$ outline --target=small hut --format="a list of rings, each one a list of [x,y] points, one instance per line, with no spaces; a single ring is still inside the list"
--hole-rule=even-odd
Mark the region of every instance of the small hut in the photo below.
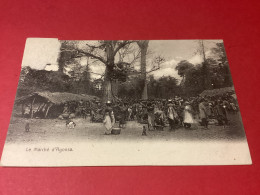
[[[64,108],[65,103],[73,101],[76,102],[85,101],[89,101],[99,100],[99,98],[95,96],[83,94],[76,94],[64,92],[50,92],[46,91],[44,92],[35,92],[26,96],[21,97],[15,100],[15,104],[18,105],[22,105],[22,116],[29,115],[29,117],[33,118],[34,117],[44,118],[51,117],[55,117],[59,116],[62,112]]]

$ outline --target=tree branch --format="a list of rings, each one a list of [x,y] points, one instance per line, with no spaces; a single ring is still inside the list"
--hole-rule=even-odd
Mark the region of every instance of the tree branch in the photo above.
[[[96,49],[100,49],[106,45],[104,43],[98,46],[90,45],[87,43],[85,44],[93,50]]]
[[[86,52],[82,50],[78,50],[79,52],[80,53],[85,55],[89,57],[91,57],[98,60],[106,65],[106,60],[98,56],[92,54],[88,52]]]
[[[148,74],[152,72],[156,71],[160,69],[160,67],[158,67],[156,68],[146,72],[146,74]],[[131,73],[128,75],[137,75],[142,73],[138,71],[138,72]]]
[[[156,71],[160,69],[160,67],[158,67],[156,68],[151,70],[145,73],[148,74],[152,72]]]
[[[134,54],[134,59],[129,63],[131,64],[135,63],[137,59],[139,59],[141,55],[141,50],[139,50],[136,56],[134,52],[133,56]]]
[[[90,71],[86,71],[89,73],[98,75],[103,76],[104,74],[97,73]]]
[[[115,56],[118,51],[122,48],[128,44],[135,42],[133,41],[123,41],[123,42],[118,44],[118,47],[114,49],[114,51],[113,55]]]

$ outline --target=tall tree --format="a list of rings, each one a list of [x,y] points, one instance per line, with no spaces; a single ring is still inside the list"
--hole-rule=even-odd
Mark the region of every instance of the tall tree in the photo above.
[[[224,77],[224,86],[222,87],[232,86],[233,84],[233,82],[231,76],[229,65],[226,54],[224,46],[224,45],[223,41],[222,43],[216,43],[216,47],[215,47],[211,49],[212,53],[215,55],[217,62],[218,60],[219,66],[219,72],[221,72],[223,77]]]
[[[182,77],[181,85],[183,85],[185,83],[186,75],[189,69],[193,68],[195,66],[186,60],[183,60],[179,62],[175,68],[178,72],[178,76],[179,74],[181,78]]]
[[[104,88],[103,101],[107,101],[109,100],[111,101],[115,99],[115,95],[113,94],[113,90],[112,90],[114,82],[113,83],[114,79],[118,77],[118,75],[114,74],[118,72],[119,71],[114,71],[117,67],[117,65],[115,61],[116,55],[118,54],[119,50],[123,48],[129,44],[133,43],[133,41],[118,41],[114,40],[110,41],[111,40],[107,40],[103,41],[99,41],[97,45],[91,45],[87,44],[87,48],[86,50],[77,48],[77,50],[79,54],[87,56],[92,58],[93,59],[97,60],[105,65],[106,69],[105,68],[104,81]]]
[[[58,71],[64,74],[65,68],[68,65],[66,64],[71,64],[74,60],[76,56],[77,53],[75,49],[75,42],[73,41],[61,41],[60,54],[59,52],[58,63]]]
[[[199,40],[200,47],[202,58],[203,56],[202,69],[203,78],[203,82],[202,84],[204,89],[209,89],[211,87],[210,83],[211,83],[210,81],[209,66],[208,62],[206,58],[204,43],[204,41],[203,40]]]
[[[141,68],[141,77],[144,83],[144,86],[142,94],[142,99],[148,99],[147,89],[147,85],[146,74],[147,76],[146,69],[146,58],[148,47],[149,41],[147,40],[139,40],[141,41],[137,41],[137,43],[141,51],[141,64],[140,62]]]

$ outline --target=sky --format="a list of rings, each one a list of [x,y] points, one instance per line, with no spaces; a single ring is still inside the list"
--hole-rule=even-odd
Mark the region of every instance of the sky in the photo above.
[[[22,66],[30,66],[31,68],[38,69],[43,69],[57,71],[58,69],[57,59],[59,54],[60,46],[61,45],[58,39],[52,38],[54,39],[44,38],[27,38],[24,53],[22,64]],[[47,66],[46,65],[46,64],[52,64]]]
[[[151,73],[157,78],[164,76],[172,76],[180,80],[180,78],[175,69],[178,63],[182,60],[186,60],[195,65],[200,64],[203,60],[200,51],[199,40],[150,40],[149,43],[149,49],[152,53],[150,58],[152,58],[159,55],[165,58],[165,62],[161,64],[160,69]],[[50,71],[58,71],[58,66],[57,61],[61,44],[58,39],[52,38],[27,38],[22,65],[23,66],[29,66],[35,69],[44,69]],[[215,44],[223,40],[204,40],[204,42],[206,57],[210,55],[210,49],[215,46]],[[90,66],[92,72],[103,73],[105,69],[105,66],[95,64],[95,65]],[[86,62],[86,59],[82,58],[81,63],[83,66]],[[92,75],[93,78],[97,78],[100,76]]]
[[[180,77],[175,69],[175,68],[180,61],[185,60],[186,60],[195,65],[200,64],[202,63],[203,59],[200,50],[199,40],[153,40],[155,41],[150,41],[149,46],[150,49],[162,56],[166,59],[166,62],[162,64],[160,70],[157,71],[153,73],[156,79],[157,78],[163,76],[172,76],[178,79],[180,79]],[[210,56],[210,49],[215,46],[216,43],[221,42],[223,41],[221,40],[205,40],[204,43],[205,50],[206,56]]]

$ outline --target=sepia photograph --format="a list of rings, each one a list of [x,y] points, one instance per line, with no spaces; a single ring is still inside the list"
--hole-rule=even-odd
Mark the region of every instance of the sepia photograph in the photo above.
[[[54,38],[28,38],[26,42],[17,91],[1,161],[1,166],[100,166],[177,165],[229,165],[252,164],[242,120],[223,40],[61,40]]]

